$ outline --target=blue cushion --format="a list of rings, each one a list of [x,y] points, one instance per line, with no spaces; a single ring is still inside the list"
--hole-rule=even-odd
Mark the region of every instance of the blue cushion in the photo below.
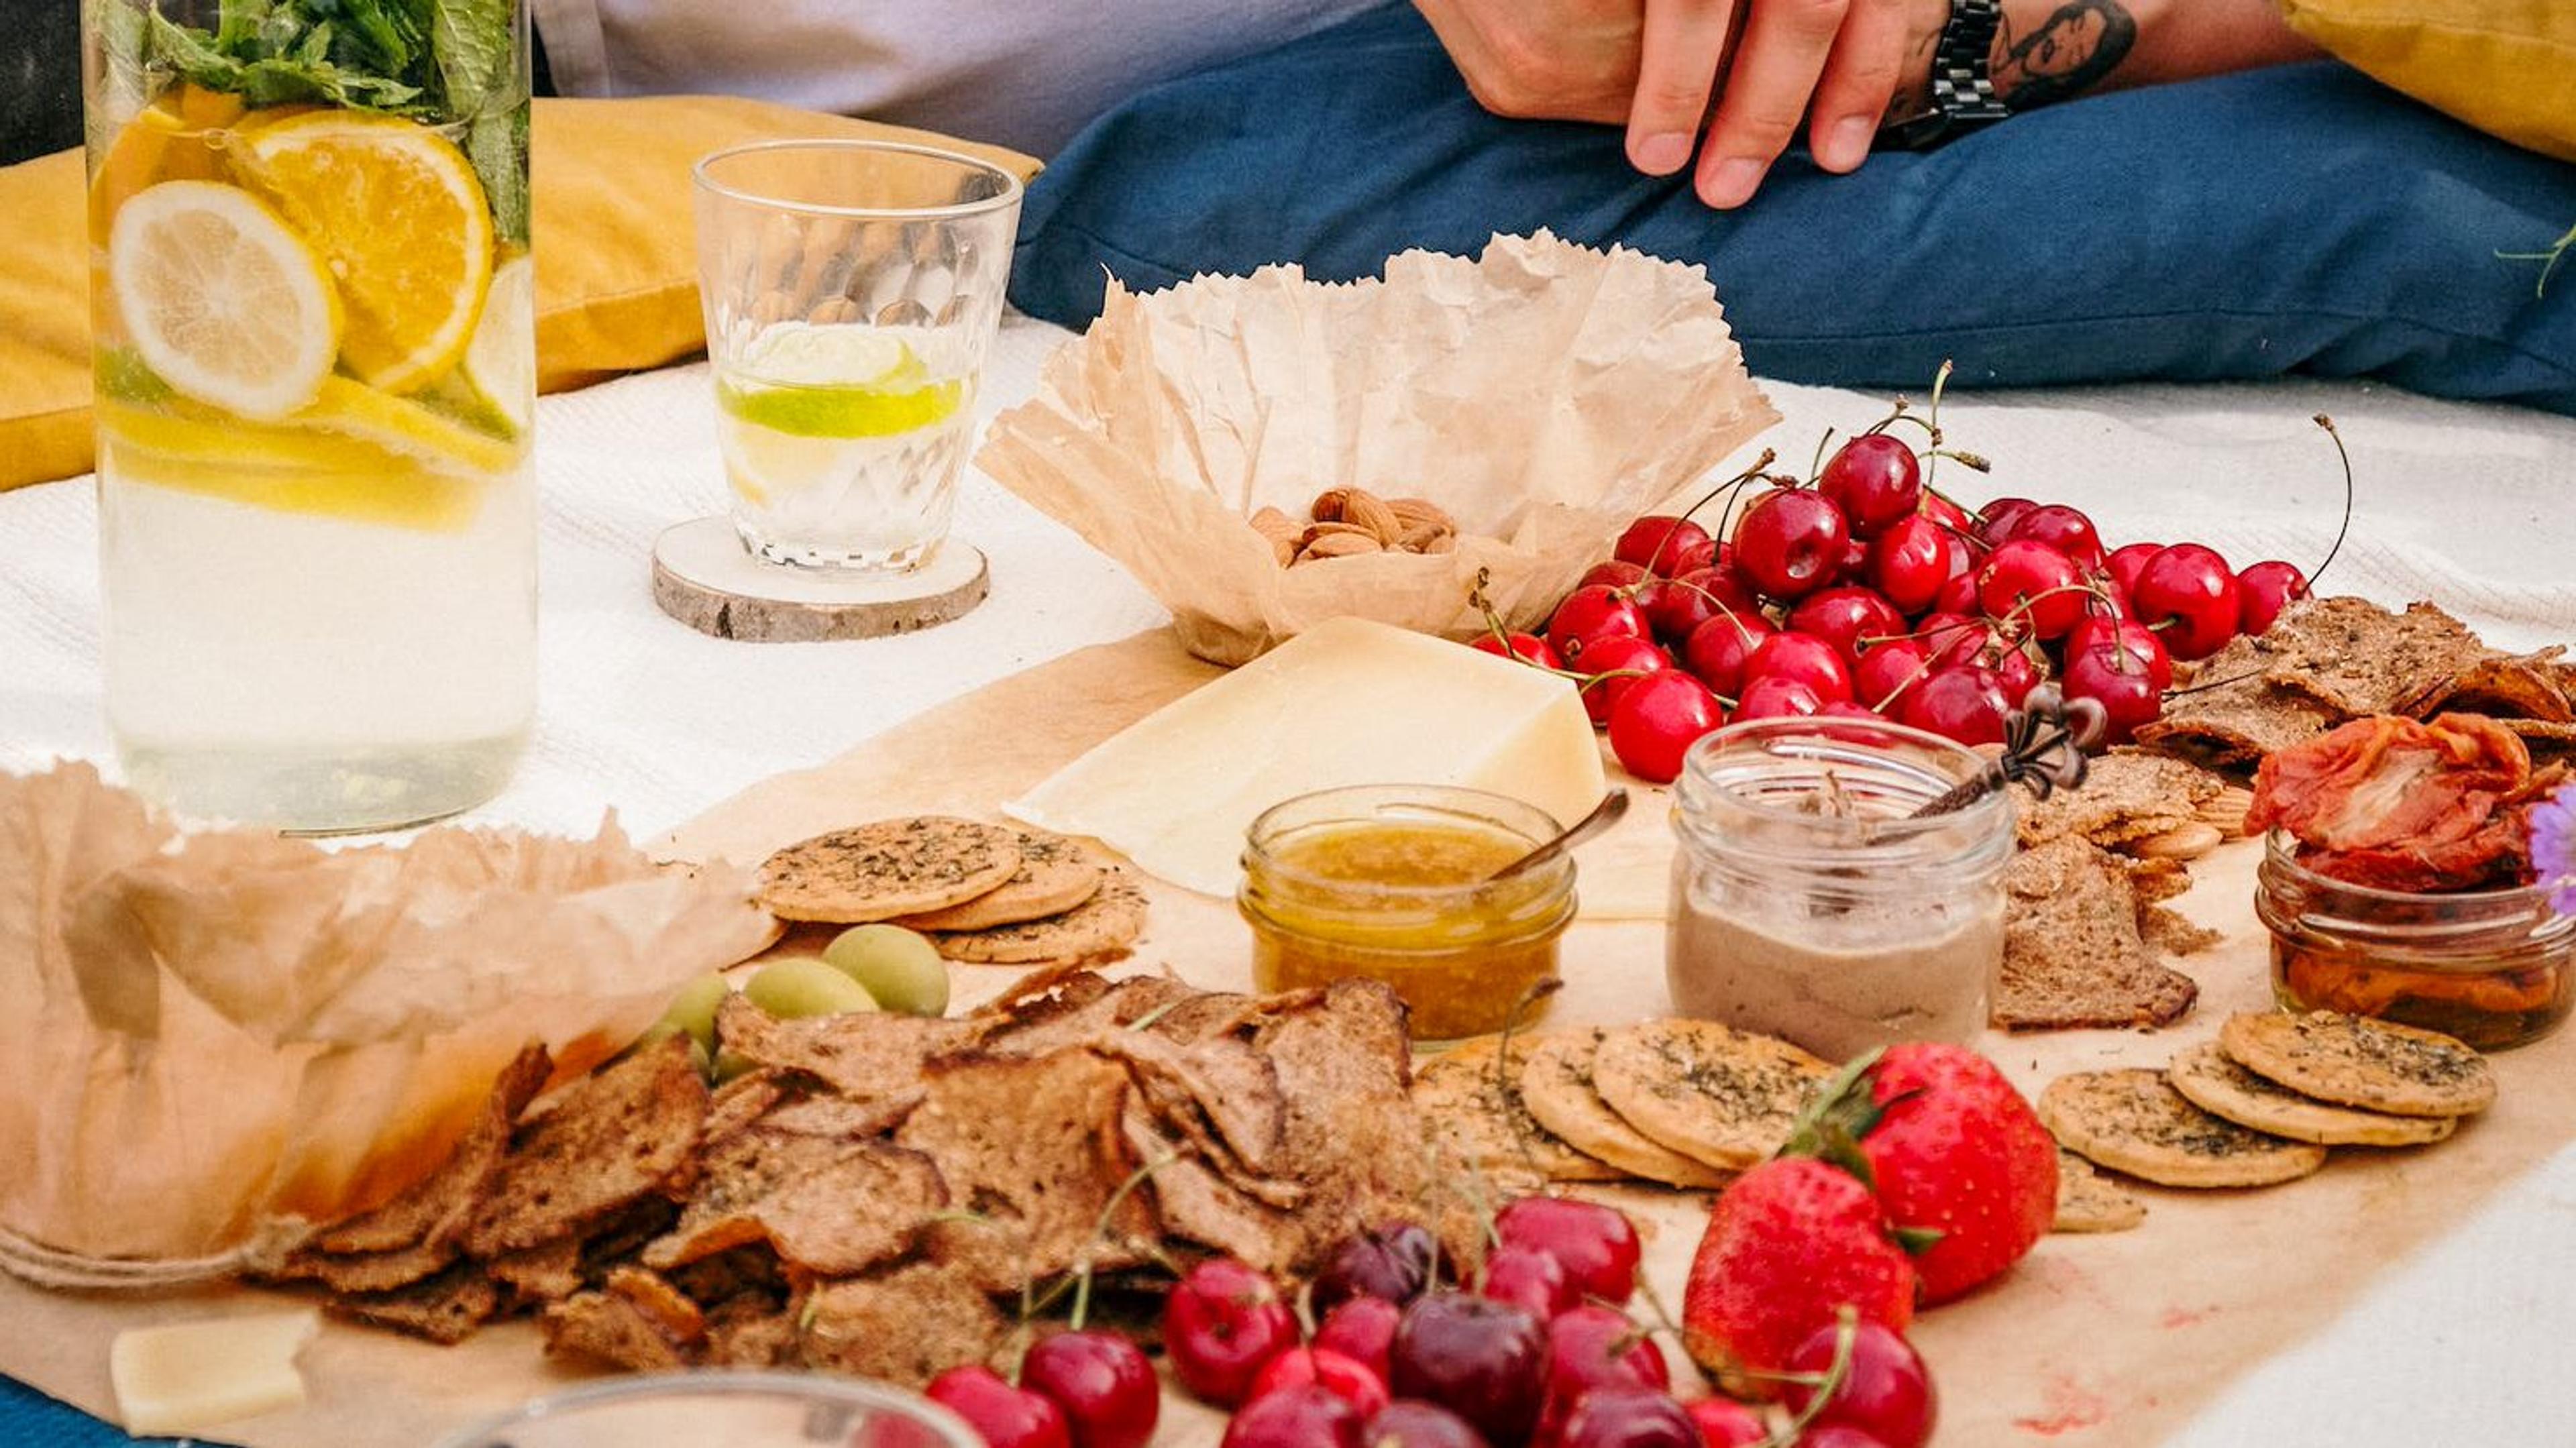
[[[136,1440],[116,1427],[51,1398],[18,1381],[0,1375],[0,1444],[15,1448],[135,1448],[139,1442],[165,1442],[173,1440]],[[212,1440],[187,1440],[205,1448],[213,1448]]]
[[[1078,327],[1097,315],[1104,269],[1136,289],[1291,260],[1326,280],[1370,276],[1403,248],[1472,252],[1492,233],[1539,229],[1707,265],[1756,372],[1793,381],[1919,390],[1945,357],[1958,360],[1961,381],[1999,385],[2248,378],[2291,372],[2382,378],[2437,396],[2507,400],[2576,414],[2576,265],[2536,299],[2537,264],[2497,257],[2546,245],[2576,220],[2576,167],[2516,150],[2326,62],[2089,98],[2021,116],[1925,154],[1879,153],[1855,176],[1829,177],[1793,154],[1743,211],[1712,213],[1678,181],[1639,177],[1612,127],[1503,121],[1480,109],[1411,6],[1396,3],[1280,49],[1145,92],[1081,134],[1030,189],[1010,292],[1022,310]]]

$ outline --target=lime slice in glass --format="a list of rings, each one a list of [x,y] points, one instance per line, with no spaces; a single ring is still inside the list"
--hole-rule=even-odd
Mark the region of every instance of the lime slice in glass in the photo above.
[[[719,403],[727,413],[745,422],[795,436],[844,439],[890,436],[932,426],[952,416],[963,401],[965,387],[960,379],[934,380],[914,347],[901,336],[861,324],[817,325],[792,323],[771,328],[755,339],[718,380]]]

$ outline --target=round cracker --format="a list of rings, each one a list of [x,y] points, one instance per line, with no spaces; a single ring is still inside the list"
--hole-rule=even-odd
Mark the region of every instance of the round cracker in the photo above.
[[[1790,1135],[1797,1114],[1818,1083],[1831,1073],[1830,1065],[1785,1041],[1738,1031],[1713,1021],[1667,1018],[1607,1033],[1595,1053],[1593,1083],[1603,1103],[1649,1140],[1707,1165],[1728,1171],[1743,1171],[1774,1153]]]
[[[1500,1182],[1621,1180],[1626,1174],[1616,1166],[1579,1150],[1556,1136],[1530,1114],[1518,1081],[1534,1048],[1555,1038],[1513,1035],[1510,1064],[1503,1063],[1500,1035],[1465,1041],[1416,1066],[1411,1100],[1434,1132],[1476,1170]]]
[[[2101,1175],[2091,1162],[2061,1147],[2058,1151],[2059,1185],[2056,1210],[2050,1231],[2061,1233],[2105,1233],[2129,1230],[2143,1224],[2148,1211],[2144,1203],[2118,1183]]]
[[[1142,935],[1149,911],[1144,893],[1124,871],[1111,867],[1101,869],[1102,878],[1094,894],[1072,910],[1042,919],[975,931],[930,932],[928,938],[943,957],[964,962],[1027,966],[1112,959],[1126,955]]]
[[[1662,1146],[1638,1132],[1601,1101],[1593,1081],[1593,1065],[1605,1031],[1595,1028],[1547,1038],[1529,1052],[1520,1075],[1520,1096],[1530,1117],[1577,1150],[1640,1178],[1684,1188],[1714,1189],[1725,1185],[1729,1175]]]
[[[2128,1068],[2072,1073],[2049,1084],[2036,1104],[2039,1116],[2060,1144],[2100,1166],[2163,1185],[2190,1188],[2231,1188],[2269,1185],[2309,1175],[2325,1164],[2326,1148],[2259,1133],[2203,1111],[2175,1091],[2160,1070]]]
[[[2167,1068],[2168,1080],[2179,1093],[2205,1111],[2250,1128],[2293,1140],[2323,1145],[2408,1146],[2440,1141],[2455,1131],[2458,1117],[2399,1116],[2333,1105],[2296,1093],[2239,1065],[2215,1040],[2180,1053]]]
[[[2221,1028],[2220,1042],[2229,1057],[2256,1074],[2316,1100],[2394,1115],[2456,1117],[2484,1110],[2493,1103],[2497,1086],[2491,1066],[2474,1048],[2443,1034],[2379,1020],[2322,1011],[2299,1015],[2278,1012],[2232,1016]]]
[[[1014,836],[1021,859],[1019,870],[997,889],[957,905],[899,918],[895,923],[919,931],[980,931],[1039,920],[1069,912],[1097,894],[1106,872],[1072,839],[1044,832],[1015,829]]]
[[[961,819],[933,816],[885,820],[812,837],[774,852],[761,867],[758,901],[781,919],[846,925],[876,922],[956,905],[996,890],[1017,872],[1021,861],[1012,830]]]

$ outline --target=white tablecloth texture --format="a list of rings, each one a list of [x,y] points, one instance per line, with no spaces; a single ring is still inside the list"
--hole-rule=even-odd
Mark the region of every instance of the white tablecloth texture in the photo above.
[[[612,805],[640,837],[660,832],[766,776],[815,763],[939,703],[1072,650],[1154,626],[1165,614],[1120,568],[979,475],[966,480],[954,532],[990,555],[993,596],[967,619],[921,634],[855,644],[759,645],[714,641],[660,615],[648,597],[648,549],[661,528],[722,507],[710,388],[702,364],[632,377],[540,403],[543,676],[537,737],[511,788],[470,819],[586,833]],[[2576,641],[2576,422],[2522,411],[2435,402],[2381,386],[2290,382],[1949,395],[1941,416],[1951,443],[1994,460],[1990,478],[1942,468],[1966,501],[2010,493],[2083,506],[2109,542],[2202,540],[2240,564],[2276,556],[2310,567],[2325,553],[2342,516],[2342,476],[2312,413],[2331,412],[2354,454],[2359,496],[2350,536],[2323,585],[2395,603],[2433,597],[2504,647]],[[2242,1378],[2179,1442],[2190,1445],[2576,1445],[2576,1150],[2535,1171],[2433,1249],[2389,1273],[2334,1328]],[[0,768],[33,769],[60,755],[111,762],[101,711],[93,493],[85,481],[0,493]],[[1823,427],[1852,432],[1882,415],[1886,400],[1830,388],[1767,386],[1787,420],[1764,440],[1802,471]],[[1070,334],[1016,317],[1004,324],[980,404],[987,416],[1030,395],[1042,360]],[[1954,1372],[1944,1391],[1975,1392],[1973,1372]],[[2324,1271],[2338,1270],[2333,1243],[2318,1243]]]

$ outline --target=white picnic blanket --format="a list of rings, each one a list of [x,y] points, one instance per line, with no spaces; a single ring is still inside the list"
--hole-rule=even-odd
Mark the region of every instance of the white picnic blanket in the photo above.
[[[817,762],[936,704],[1079,647],[1151,627],[1164,615],[1129,578],[1069,533],[977,476],[965,486],[955,532],[991,556],[993,596],[967,620],[922,634],[857,644],[755,645],[716,642],[661,616],[647,593],[649,545],[664,526],[720,507],[721,483],[705,369],[681,366],[541,403],[543,681],[537,739],[514,784],[473,818],[556,831],[588,831],[612,803],[640,836],[662,831],[764,777]],[[2501,646],[2575,641],[2576,422],[2508,409],[2440,403],[2373,386],[2285,383],[1952,395],[1942,418],[1953,443],[1995,460],[1991,479],[1943,470],[1969,502],[2011,492],[2085,507],[2109,542],[2198,539],[2241,563],[2277,556],[2311,567],[2335,535],[2343,491],[2332,448],[2308,417],[2330,411],[2353,449],[2360,496],[2350,538],[2324,584],[2394,603],[2434,597]],[[2384,1279],[2331,1331],[2244,1378],[2180,1441],[2198,1448],[2243,1444],[2576,1443],[2576,1375],[2557,1370],[2576,1334],[2576,1150],[2512,1189],[2434,1250]],[[0,495],[0,768],[29,769],[62,754],[104,760],[92,490],[69,482]],[[1821,429],[1866,427],[1885,402],[1832,388],[1770,387],[1787,420],[1766,440],[1802,471]],[[1025,398],[1063,330],[1016,318],[1006,324],[981,403],[987,414]],[[1961,1364],[1946,1381],[1968,1391],[1975,1367]]]

